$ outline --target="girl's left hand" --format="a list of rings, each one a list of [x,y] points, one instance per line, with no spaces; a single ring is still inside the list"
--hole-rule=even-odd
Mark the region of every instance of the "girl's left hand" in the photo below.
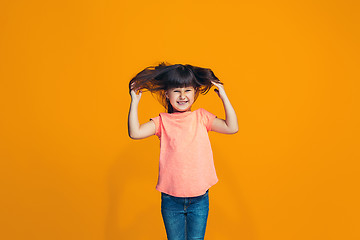
[[[226,95],[225,90],[223,85],[218,83],[216,83],[212,81],[211,81],[213,85],[217,87],[218,88],[213,90],[218,94],[218,95],[222,100]]]

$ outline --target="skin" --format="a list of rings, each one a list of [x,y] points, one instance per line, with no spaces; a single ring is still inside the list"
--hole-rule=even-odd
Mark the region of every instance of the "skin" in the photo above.
[[[140,90],[139,94],[136,94],[135,89],[131,89],[130,93],[131,97],[131,101],[129,113],[128,118],[128,131],[130,138],[135,139],[141,139],[146,138],[155,134],[156,129],[155,123],[151,120],[143,124],[139,125],[138,114],[138,105],[141,98],[142,93]],[[229,99],[226,94],[225,90],[222,84],[212,82],[215,87],[218,87],[213,91],[215,91],[223,103],[226,119],[215,118],[211,126],[211,130],[219,133],[228,134],[233,134],[238,132],[238,127],[237,116],[234,109],[231,104]],[[178,88],[170,89],[166,91],[165,96],[169,99],[171,104],[173,107],[175,112],[180,112],[191,111],[191,107],[194,102],[195,91],[193,87],[188,87],[186,88]],[[179,103],[185,101],[187,101],[187,103],[183,105]]]
[[[171,105],[173,106],[174,112],[182,112],[191,111],[191,107],[194,102],[195,94],[195,89],[192,87],[188,87],[184,88],[175,88],[167,90],[165,93],[166,98],[169,99]],[[184,103],[185,104],[180,104],[180,103]]]

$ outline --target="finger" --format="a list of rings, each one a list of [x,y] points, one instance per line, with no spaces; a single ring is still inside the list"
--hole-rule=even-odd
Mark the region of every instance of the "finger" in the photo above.
[[[132,88],[130,89],[133,89],[135,84],[135,82],[133,82],[130,87]]]
[[[214,82],[212,82],[214,86],[218,87],[219,89],[219,84],[218,84]]]

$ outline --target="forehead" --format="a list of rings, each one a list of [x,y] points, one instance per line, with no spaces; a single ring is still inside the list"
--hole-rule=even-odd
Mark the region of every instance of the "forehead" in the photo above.
[[[178,87],[172,88],[169,90],[181,90],[194,89],[194,87],[193,86],[190,86],[186,87]]]

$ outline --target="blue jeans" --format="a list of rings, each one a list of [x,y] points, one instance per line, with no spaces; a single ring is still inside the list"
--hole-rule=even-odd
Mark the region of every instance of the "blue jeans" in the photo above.
[[[162,192],[161,195],[161,211],[165,227],[168,240],[181,240],[200,239],[204,239],[209,209],[209,202],[208,189],[205,194],[200,196],[192,197],[178,197],[172,196]]]

